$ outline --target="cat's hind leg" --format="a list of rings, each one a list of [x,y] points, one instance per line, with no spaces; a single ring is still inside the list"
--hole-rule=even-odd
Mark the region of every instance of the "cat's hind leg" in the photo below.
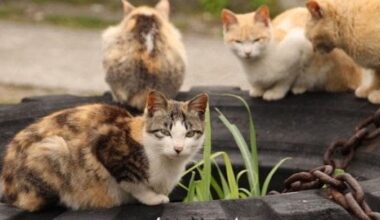
[[[51,197],[47,198],[47,197],[41,195],[40,192],[34,191],[30,191],[28,192],[21,192],[18,194],[17,201],[13,204],[20,208],[26,210],[30,212],[35,212],[45,208],[49,205],[50,205],[57,202],[59,197],[55,196]],[[29,189],[33,190],[33,186]]]
[[[25,210],[32,211],[37,211],[49,205],[56,204],[59,200],[60,191],[64,190],[68,187],[66,183],[67,172],[64,171],[66,166],[71,163],[68,154],[68,149],[66,143],[63,138],[57,136],[53,136],[44,139],[31,145],[22,152],[18,152],[15,158],[16,161],[9,162],[3,166],[2,179],[4,193],[4,197],[7,202]],[[23,158],[22,160],[18,158]]]
[[[30,212],[34,212],[40,210],[46,206],[48,202],[45,198],[38,194],[33,186],[26,181],[20,178],[16,177],[16,175],[7,172],[8,168],[4,168],[7,169],[3,173],[1,182],[2,186],[2,201],[15,206],[22,209]]]
[[[70,176],[68,167],[70,166],[71,161],[67,144],[63,138],[58,136],[50,136],[30,146],[27,150],[27,157],[22,168],[18,171],[19,180],[20,184],[18,188],[19,192],[16,205],[30,211],[36,211],[50,205],[56,205],[60,200],[60,194],[72,186],[68,184]]]

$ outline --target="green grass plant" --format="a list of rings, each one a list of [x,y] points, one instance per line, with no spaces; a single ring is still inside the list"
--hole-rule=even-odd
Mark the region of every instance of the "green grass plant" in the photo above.
[[[238,96],[228,94],[225,95],[239,100],[247,110],[249,123],[249,145],[238,128],[235,124],[231,123],[228,119],[219,109],[215,109],[219,118],[229,131],[234,139],[243,159],[244,169],[236,173],[229,155],[225,152],[221,151],[212,153],[211,132],[210,109],[207,110],[206,115],[205,141],[203,151],[203,159],[195,164],[184,172],[183,176],[190,175],[190,180],[188,186],[179,185],[188,192],[183,202],[206,201],[210,201],[216,199],[243,199],[253,197],[265,196],[266,195],[272,178],[281,165],[291,158],[285,158],[281,160],[274,166],[265,179],[263,185],[260,187],[259,172],[259,165],[256,138],[256,132],[251,111],[246,101],[242,98]],[[241,180],[244,175],[248,180],[248,188],[244,188],[241,183]],[[212,168],[216,170],[216,176],[213,176]],[[223,172],[221,165],[225,166]]]

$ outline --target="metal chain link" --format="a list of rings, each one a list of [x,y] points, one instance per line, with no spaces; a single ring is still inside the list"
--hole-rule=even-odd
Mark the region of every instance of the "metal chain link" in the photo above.
[[[340,140],[332,143],[327,149],[324,155],[324,163],[327,165],[331,165],[337,168],[346,169],[350,163],[353,159],[357,148],[361,146],[364,141],[372,141],[380,136],[380,108],[374,115],[368,118],[362,122],[356,127],[354,135],[347,140]],[[339,154],[343,157],[339,160],[335,158],[335,155]]]
[[[285,188],[282,193],[292,192],[304,190],[316,189],[320,189],[324,186],[326,186],[329,198],[346,209],[354,216],[359,219],[366,220],[380,220],[380,213],[372,211],[364,198],[364,192],[359,182],[353,177],[347,173],[334,177],[334,173],[337,167],[338,168],[345,170],[354,158],[356,151],[362,145],[364,141],[372,141],[379,137],[380,137],[380,109],[373,115],[365,120],[356,127],[354,135],[347,140],[340,140],[335,142],[328,146],[323,157],[325,165],[306,172],[300,172],[292,175],[284,182]],[[278,192],[272,192],[269,194],[278,194]],[[340,155],[340,159],[336,158],[336,155]]]

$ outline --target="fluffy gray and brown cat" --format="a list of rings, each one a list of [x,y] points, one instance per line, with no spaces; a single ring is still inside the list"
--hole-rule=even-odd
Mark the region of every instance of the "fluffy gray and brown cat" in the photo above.
[[[130,202],[137,201],[147,205],[154,205],[169,202],[168,195],[177,184],[186,165],[201,147],[204,139],[204,119],[208,98],[207,94],[202,94],[186,102],[180,102],[166,99],[163,94],[151,91],[148,96],[144,116],[133,117],[124,109],[104,104],[93,104],[76,107],[54,113],[41,119],[18,133],[8,145],[3,161],[3,166],[1,176],[1,183],[3,187],[3,199],[14,206],[30,211],[36,211],[53,204],[60,204],[73,209],[107,208]]]
[[[169,21],[169,16],[170,6],[168,0],[161,0],[154,8],[145,6],[135,7],[125,0],[123,0],[124,12],[124,18],[120,23],[105,30],[102,36],[103,44],[103,65],[106,72],[106,81],[110,86],[115,101],[120,103],[127,104],[141,110],[144,108],[146,96],[150,89],[154,89],[163,92],[167,97],[172,98],[177,94],[183,82],[186,66],[186,56],[180,33]]]

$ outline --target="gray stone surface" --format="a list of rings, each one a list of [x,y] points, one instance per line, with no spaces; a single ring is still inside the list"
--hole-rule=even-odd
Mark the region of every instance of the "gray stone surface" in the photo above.
[[[100,31],[78,30],[48,26],[16,23],[0,21],[0,83],[4,84],[25,85],[30,85],[43,88],[59,88],[75,94],[83,92],[92,92],[99,93],[109,89],[104,81],[104,75],[101,63],[102,56],[101,51]],[[186,90],[195,85],[231,85],[247,87],[247,83],[241,67],[237,60],[223,44],[222,38],[213,38],[190,34],[183,34],[188,54],[189,66],[182,90]]]

